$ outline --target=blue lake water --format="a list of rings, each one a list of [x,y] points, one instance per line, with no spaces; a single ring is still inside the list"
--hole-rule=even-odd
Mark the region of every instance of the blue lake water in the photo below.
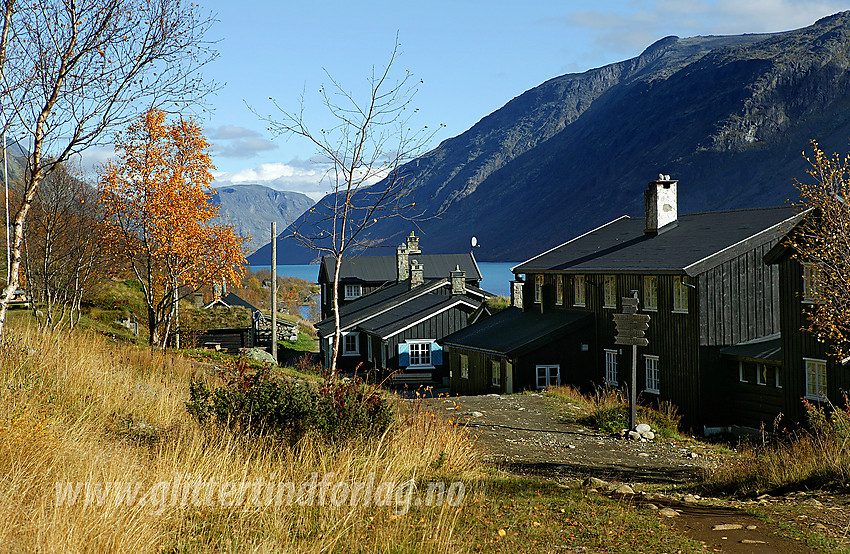
[[[510,296],[510,287],[509,283],[513,278],[510,268],[514,266],[519,262],[477,262],[482,275],[481,288],[497,295]],[[314,283],[318,280],[319,265],[277,265],[277,274],[282,277],[297,277]],[[270,266],[248,266],[252,271],[269,270]]]

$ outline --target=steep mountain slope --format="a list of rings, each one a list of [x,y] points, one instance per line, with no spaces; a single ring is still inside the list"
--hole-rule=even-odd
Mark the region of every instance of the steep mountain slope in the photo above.
[[[779,205],[796,196],[793,178],[804,179],[806,165],[800,154],[815,137],[827,151],[847,151],[850,134],[850,11],[825,18],[804,29],[775,34],[661,39],[635,58],[582,73],[559,76],[517,97],[458,137],[452,138],[408,166],[416,185],[415,200],[429,214],[442,213],[419,223],[423,246],[429,253],[464,251],[475,234],[483,248],[475,252],[479,260],[522,260],[622,214],[642,215],[642,189],[660,172],[679,178],[680,212]],[[369,229],[369,239],[393,247],[410,231],[411,223],[391,218]],[[278,263],[306,263],[316,257],[286,238],[279,243]]]
[[[213,203],[219,206],[219,216],[222,221],[231,223],[235,226],[237,233],[243,236],[250,235],[251,239],[247,244],[248,250],[253,251],[269,241],[270,223],[276,220],[279,231],[285,229],[314,204],[313,200],[301,193],[275,190],[261,185],[232,185],[216,189]]]

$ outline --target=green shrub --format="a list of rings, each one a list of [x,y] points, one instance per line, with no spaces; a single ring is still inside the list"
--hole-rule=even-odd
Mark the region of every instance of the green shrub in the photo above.
[[[199,380],[191,383],[187,410],[202,424],[211,423],[247,435],[268,436],[294,443],[311,431],[330,442],[344,441],[351,438],[382,434],[392,424],[394,412],[390,403],[376,388],[355,380],[326,379],[318,389],[306,381],[271,374],[267,366],[250,374],[245,359],[240,358],[232,375],[223,386],[211,390]]]

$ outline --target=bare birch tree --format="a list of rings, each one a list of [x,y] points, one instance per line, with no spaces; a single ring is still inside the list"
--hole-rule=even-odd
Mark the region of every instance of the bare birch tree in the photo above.
[[[397,40],[388,63],[381,67],[373,67],[368,79],[366,92],[360,96],[345,87],[325,71],[330,85],[323,85],[319,91],[321,101],[332,123],[328,126],[317,129],[310,124],[305,114],[305,99],[302,94],[298,111],[289,111],[281,107],[274,99],[270,99],[277,111],[276,117],[261,116],[274,136],[296,136],[312,143],[321,159],[329,164],[326,177],[330,190],[327,196],[313,207],[290,236],[306,247],[333,257],[335,261],[332,298],[335,324],[330,373],[335,376],[341,335],[339,309],[339,272],[343,258],[353,250],[359,251],[374,244],[366,235],[366,231],[381,220],[392,217],[417,218],[412,194],[415,184],[404,165],[418,156],[434,135],[434,130],[427,127],[410,127],[411,117],[416,111],[411,105],[421,80],[416,80],[408,70],[396,78],[392,71],[399,55],[399,45]]]
[[[213,19],[202,14],[197,4],[173,0],[0,0],[3,16],[0,32],[0,105],[6,132],[29,149],[26,175],[21,198],[13,215],[11,276],[0,298],[0,336],[3,330],[9,301],[18,285],[25,223],[37,190],[42,180],[68,159],[92,146],[104,144],[111,138],[106,131],[125,125],[141,111],[153,106],[183,107],[200,101],[214,86],[201,78],[199,70],[216,56],[205,37]]]

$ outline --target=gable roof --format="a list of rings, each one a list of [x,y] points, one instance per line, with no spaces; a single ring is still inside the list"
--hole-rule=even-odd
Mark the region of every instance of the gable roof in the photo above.
[[[574,310],[542,313],[534,310],[524,311],[515,307],[510,307],[437,341],[441,344],[456,346],[473,350],[510,356],[521,355],[584,326],[593,324],[593,312]]]
[[[221,304],[228,308],[234,306],[246,308],[254,312],[259,311],[259,309],[252,305],[252,304],[233,293],[229,293],[222,297],[218,298],[204,306],[205,309],[216,305]]]
[[[800,217],[795,207],[782,207],[712,212],[681,215],[676,222],[661,228],[657,235],[644,234],[644,219],[623,216],[511,268],[514,273],[566,272],[575,273],[616,272],[649,272],[686,274],[693,276],[736,256],[752,247],[754,243],[763,243],[783,236]]]
[[[471,312],[479,308],[482,303],[463,296],[450,296],[431,294],[426,294],[366,321],[358,326],[358,329],[383,339],[387,339],[443,311],[460,306],[465,306]]]
[[[781,336],[778,332],[767,336],[739,343],[738,344],[720,349],[720,354],[736,359],[744,361],[762,361],[782,363],[782,345]]]
[[[383,283],[397,280],[397,264],[396,255],[390,256],[369,256],[343,257],[340,269],[340,282],[353,282],[358,281]],[[413,254],[408,256],[410,260],[416,259],[423,267],[424,279],[448,278],[451,271],[458,267],[466,273],[467,280],[475,280],[480,281],[482,277],[476,261],[472,253],[464,254]],[[319,281],[330,282],[332,278],[335,260],[334,256],[323,256],[319,272]]]

